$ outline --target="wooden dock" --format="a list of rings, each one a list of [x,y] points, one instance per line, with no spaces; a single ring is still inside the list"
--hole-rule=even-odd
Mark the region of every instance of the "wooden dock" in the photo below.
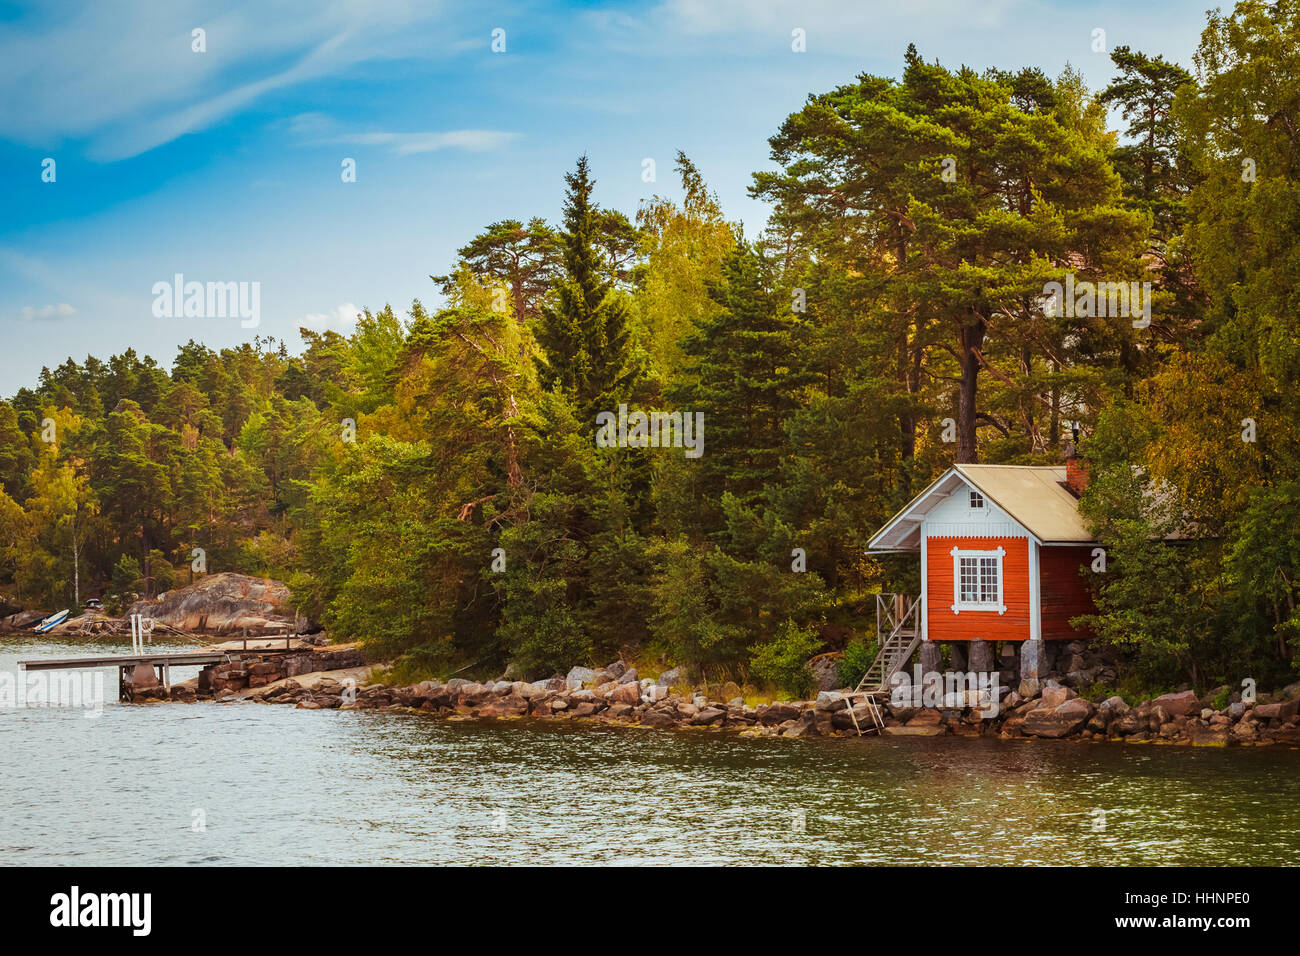
[[[197,666],[225,662],[229,655],[223,651],[194,651],[135,655],[106,655],[76,658],[57,658],[17,661],[19,668],[25,671],[34,671],[118,666],[123,667],[141,664],[159,665]]]
[[[22,671],[42,671],[87,668],[115,667],[119,668],[119,700],[130,701],[134,696],[134,688],[141,678],[137,668],[144,666],[152,669],[155,681],[171,691],[170,670],[172,666],[204,666],[227,663],[247,655],[260,657],[313,650],[313,646],[292,635],[275,637],[243,637],[192,651],[123,654],[80,657],[21,660],[16,663]],[[152,686],[147,670],[142,677],[146,686]]]
[[[165,687],[169,694],[171,689],[170,670],[172,666],[201,666],[223,663],[230,659],[230,655],[223,651],[209,649],[200,651],[119,655],[102,655],[90,657],[21,660],[17,662],[22,671],[39,671],[86,668],[117,667],[119,675],[119,700],[128,702],[134,699],[137,669],[142,666],[150,668],[154,673],[154,679]]]

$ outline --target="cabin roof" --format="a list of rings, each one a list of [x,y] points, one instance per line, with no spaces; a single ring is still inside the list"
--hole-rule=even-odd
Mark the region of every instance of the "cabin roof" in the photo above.
[[[979,491],[1042,543],[1090,543],[1094,540],[1078,511],[1078,500],[1067,488],[1065,466],[1036,466],[956,464],[933,482],[885,525],[873,538],[868,546],[872,550],[919,550],[919,526],[924,514],[964,484]]]

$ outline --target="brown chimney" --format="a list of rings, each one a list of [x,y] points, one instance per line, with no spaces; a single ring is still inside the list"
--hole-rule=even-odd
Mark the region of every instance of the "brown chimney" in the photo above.
[[[1072,451],[1066,461],[1066,484],[1070,491],[1077,497],[1082,495],[1088,485],[1089,475],[1088,462]]]
[[[1077,497],[1081,496],[1087,487],[1089,479],[1089,469],[1087,461],[1080,456],[1077,451],[1078,434],[1078,424],[1074,423],[1072,427],[1072,439],[1067,445],[1065,458],[1066,470],[1066,486]]]

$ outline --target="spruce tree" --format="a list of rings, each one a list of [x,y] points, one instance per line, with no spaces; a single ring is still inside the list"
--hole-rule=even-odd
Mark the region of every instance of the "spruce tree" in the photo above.
[[[566,175],[568,194],[564,208],[563,272],[554,284],[555,303],[542,308],[536,337],[544,355],[538,361],[540,380],[548,387],[558,386],[574,403],[581,418],[593,425],[596,412],[613,408],[628,392],[637,374],[633,363],[626,302],[615,289],[599,249],[600,212],[590,200],[594,182],[590,177],[588,162],[584,154],[573,173]]]
[[[775,480],[786,440],[782,425],[794,408],[793,393],[803,381],[792,365],[792,314],[777,301],[770,261],[748,244],[741,241],[723,264],[723,282],[712,285],[709,295],[720,311],[700,318],[681,345],[686,355],[695,359],[693,385],[671,391],[671,398],[692,403],[692,410],[705,412],[706,452],[700,463],[706,481],[713,492],[732,491],[748,504],[758,500],[765,485]]]

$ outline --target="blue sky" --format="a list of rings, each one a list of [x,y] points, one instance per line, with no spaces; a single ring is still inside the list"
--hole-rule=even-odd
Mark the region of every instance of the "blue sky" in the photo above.
[[[177,346],[192,337],[217,349],[267,333],[298,347],[298,326],[346,330],[355,308],[440,302],[427,275],[447,270],[458,246],[498,218],[559,217],[564,175],[583,151],[591,158],[598,202],[633,214],[640,200],[655,192],[677,195],[671,160],[680,147],[696,162],[732,217],[756,232],[767,209],[745,195],[752,171],[769,166],[767,139],[810,92],[827,90],[863,71],[897,76],[907,43],[948,65],[1038,67],[1055,76],[1069,61],[1098,89],[1112,75],[1109,57],[1091,50],[1093,29],[1105,29],[1108,47],[1124,44],[1190,65],[1206,6],[1185,0],[1086,3],[1064,0],[868,0],[454,3],[351,0],[267,3],[127,2],[14,4],[0,1],[0,316],[7,347],[0,350],[0,395],[35,383],[42,366],[135,348],[169,368]],[[152,287],[177,273],[191,281],[260,282],[261,326],[243,329],[238,318],[155,318]],[[342,159],[356,160],[357,182],[341,182]],[[642,182],[642,159],[657,162],[658,182]],[[791,31],[805,30],[807,52],[792,52]],[[505,53],[492,52],[492,30],[505,30]],[[195,28],[205,30],[206,53],[191,50]],[[54,159],[56,180],[42,182],[44,159]]]

